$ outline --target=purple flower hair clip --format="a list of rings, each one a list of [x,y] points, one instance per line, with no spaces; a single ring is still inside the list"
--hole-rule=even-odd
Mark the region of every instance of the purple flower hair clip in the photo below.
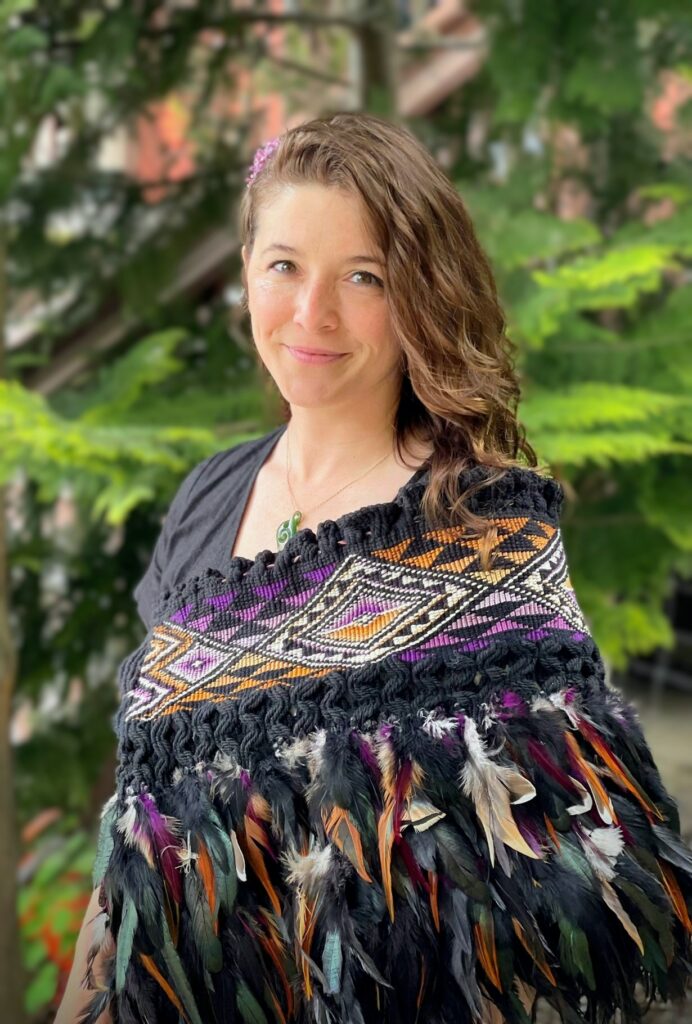
[[[245,180],[248,188],[257,175],[264,166],[270,156],[278,147],[281,137],[277,136],[262,145],[256,150],[250,170]]]

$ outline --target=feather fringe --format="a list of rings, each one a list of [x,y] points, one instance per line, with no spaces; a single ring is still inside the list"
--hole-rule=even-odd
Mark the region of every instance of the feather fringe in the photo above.
[[[224,754],[190,772],[176,771],[172,784],[156,792],[128,790],[104,807],[95,872],[114,956],[106,959],[106,979],[82,1019],[87,1024],[109,1007],[114,1020],[140,1024],[155,1019],[162,1024],[290,1023],[487,1024],[492,1020],[529,1024],[534,998],[543,998],[567,1022],[607,1022],[618,1008],[623,1023],[642,1019],[636,987],[649,999],[683,1001],[690,969],[692,854],[679,837],[676,808],[660,781],[643,736],[616,692],[608,693],[596,716],[572,688],[526,703],[507,692],[477,720],[465,714],[434,714],[383,724],[373,733],[317,731],[276,752],[253,774]]]

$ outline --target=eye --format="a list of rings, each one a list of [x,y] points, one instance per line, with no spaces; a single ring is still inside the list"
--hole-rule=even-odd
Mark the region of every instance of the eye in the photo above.
[[[365,277],[370,279],[370,284],[374,284],[376,286],[381,287],[383,283],[381,279],[377,277],[373,274],[369,272],[361,271],[355,271],[353,276],[358,275]]]
[[[382,280],[372,273],[364,271],[355,271],[351,276],[361,275],[360,276],[368,279],[365,283],[372,286],[380,287],[384,286]],[[289,260],[278,260],[270,264],[270,270],[282,266],[287,266],[293,268],[294,266],[293,262]],[[280,273],[284,273],[284,271],[279,271]]]

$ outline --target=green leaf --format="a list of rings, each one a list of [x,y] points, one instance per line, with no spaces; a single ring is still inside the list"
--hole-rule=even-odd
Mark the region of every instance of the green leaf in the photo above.
[[[552,392],[540,392],[522,402],[522,416],[528,427],[537,432],[555,429],[561,431],[571,430],[580,431],[602,426],[613,426],[647,422],[667,410],[687,405],[692,407],[692,398],[659,393],[640,388],[613,385],[594,381]]]
[[[38,50],[46,49],[49,41],[45,34],[34,26],[24,25],[5,39],[4,48],[6,57],[13,58],[23,58]]]
[[[58,965],[51,961],[47,961],[40,968],[27,987],[24,1001],[27,1012],[36,1013],[51,1001],[57,989],[58,981]]]

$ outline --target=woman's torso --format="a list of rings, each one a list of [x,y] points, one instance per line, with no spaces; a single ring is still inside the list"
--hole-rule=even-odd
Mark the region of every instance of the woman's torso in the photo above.
[[[279,443],[287,425],[282,424],[264,435],[216,453],[196,466],[183,481],[170,507],[146,572],[133,591],[140,615],[147,628],[151,626],[161,597],[189,578],[202,573],[211,566],[226,574],[232,557],[240,556],[254,560],[262,550],[277,551],[276,530],[280,521],[288,517],[291,510],[286,507],[286,491],[281,489],[283,473]],[[406,465],[401,465],[384,475],[378,469],[318,508],[307,512],[299,527],[314,529],[320,523],[368,505],[392,500],[400,489],[417,473],[416,467],[425,462],[426,452],[412,448],[405,451]]]

